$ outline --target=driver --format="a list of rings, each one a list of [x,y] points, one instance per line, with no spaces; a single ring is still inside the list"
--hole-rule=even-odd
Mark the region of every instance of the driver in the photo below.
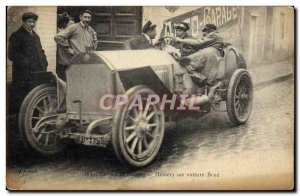
[[[189,44],[185,44],[183,40],[188,39],[194,39],[194,38],[188,35],[188,31],[190,28],[188,24],[189,23],[181,22],[177,22],[179,23],[175,23],[174,27],[176,32],[176,38],[169,44],[180,50],[181,56],[186,56],[195,52],[196,52],[194,48],[190,45]]]
[[[175,37],[171,36],[161,36],[161,38],[156,42],[155,46],[160,49],[163,50],[164,46],[168,45],[173,47],[181,54],[178,56],[186,56],[195,52],[196,52],[192,45],[186,44],[183,43],[182,40],[187,39],[194,39],[194,38],[188,35],[188,31],[190,28],[188,23],[182,22],[177,22],[179,23],[175,23],[174,26],[176,37],[179,41],[176,40]]]

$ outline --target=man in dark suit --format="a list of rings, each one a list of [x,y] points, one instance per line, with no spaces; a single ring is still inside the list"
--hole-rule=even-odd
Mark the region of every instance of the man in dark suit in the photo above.
[[[48,63],[41,44],[39,36],[33,30],[35,27],[38,17],[35,13],[29,12],[25,12],[22,16],[23,25],[9,37],[9,42],[8,55],[9,59],[13,62],[12,69],[12,81],[14,105],[18,108],[21,102],[30,89],[30,85],[31,76],[30,76],[32,72],[46,71],[47,69]]]
[[[156,37],[156,25],[153,25],[151,21],[149,21],[143,26],[142,31],[142,35],[138,35],[129,39],[124,42],[124,48],[127,50],[133,50],[146,49],[154,47],[152,40],[153,39]]]

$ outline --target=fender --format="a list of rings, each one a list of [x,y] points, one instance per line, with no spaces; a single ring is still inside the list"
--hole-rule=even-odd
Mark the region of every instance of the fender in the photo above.
[[[33,72],[30,74],[31,78],[30,83],[32,88],[33,88],[39,85],[46,84],[55,84],[57,80],[57,76],[54,72],[48,71],[42,71],[38,72]]]
[[[237,64],[238,64],[238,68],[248,69],[247,68],[247,66],[243,56],[239,50],[234,47],[230,45],[231,46],[229,46],[225,49],[226,51],[233,50],[235,52],[236,56]]]
[[[58,109],[59,111],[62,107],[65,99],[66,93],[66,82],[65,82],[57,76],[57,74],[51,71],[46,71],[48,72],[43,71],[41,72],[35,72],[31,73],[32,79],[30,82],[31,89],[39,85],[46,84],[50,84],[54,86],[56,86],[57,90],[58,105]]]

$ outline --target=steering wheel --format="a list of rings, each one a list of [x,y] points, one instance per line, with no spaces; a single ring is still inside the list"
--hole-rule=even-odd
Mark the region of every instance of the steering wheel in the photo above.
[[[175,48],[171,43],[174,38],[169,36],[165,36],[160,39],[162,39],[161,46],[161,50],[162,50],[168,53],[176,60],[178,60],[181,56],[181,54],[180,49]]]

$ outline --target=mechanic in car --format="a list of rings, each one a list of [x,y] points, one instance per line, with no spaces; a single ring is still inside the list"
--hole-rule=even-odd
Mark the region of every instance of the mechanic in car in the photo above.
[[[135,50],[144,49],[153,48],[154,46],[152,39],[156,39],[155,38],[157,34],[156,29],[156,25],[151,22],[152,21],[147,21],[147,23],[143,26],[141,35],[138,35],[129,39],[124,42],[124,46],[125,50]]]
[[[214,89],[222,85],[221,79],[224,77],[225,71],[225,65],[219,63],[222,58],[223,58],[224,54],[224,50],[223,50],[226,46],[222,38],[218,36],[217,27],[213,24],[206,24],[203,30],[202,29],[203,37],[201,38],[185,38],[175,37],[174,40],[175,42],[179,42],[183,44],[192,46],[193,49],[197,51],[197,52],[181,58],[180,60],[181,64],[185,65],[188,72],[193,73],[194,79],[198,82],[203,83],[203,82],[213,87]]]

